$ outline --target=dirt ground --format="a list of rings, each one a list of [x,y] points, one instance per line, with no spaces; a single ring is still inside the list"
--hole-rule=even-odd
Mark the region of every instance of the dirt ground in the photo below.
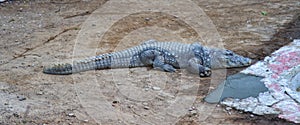
[[[189,75],[183,70],[173,73],[166,73],[146,68],[118,69],[92,71],[66,76],[47,75],[42,73],[43,67],[57,62],[65,62],[74,58],[74,49],[82,45],[76,43],[84,33],[85,22],[96,11],[109,2],[102,0],[24,0],[14,1],[0,3],[0,86],[0,124],[115,124],[159,124],[163,123],[192,125],[201,124],[292,124],[273,116],[258,116],[241,112],[215,104],[208,104],[203,101],[204,96],[220,82],[218,78],[199,78],[194,75]],[[299,14],[300,4],[299,0],[272,0],[267,2],[259,0],[236,0],[232,1],[226,0],[194,0],[193,2],[199,7],[203,9],[206,14],[212,21],[224,42],[224,47],[244,56],[257,60],[263,59],[267,55],[296,38],[300,38],[300,19]],[[148,11],[131,14],[114,23],[104,35],[101,40],[97,37],[92,37],[86,40],[92,39],[100,43],[88,45],[99,54],[113,51],[136,45],[144,39],[153,38],[164,41],[172,40],[177,41],[192,42],[200,36],[196,31],[179,18],[160,12],[152,12]],[[226,76],[235,73],[244,68],[225,70]],[[224,70],[220,71],[213,71],[213,76],[218,76],[224,74]],[[128,9],[120,1],[119,9]],[[90,25],[96,27],[101,26],[101,21]],[[149,32],[145,34],[141,33],[141,29]]]

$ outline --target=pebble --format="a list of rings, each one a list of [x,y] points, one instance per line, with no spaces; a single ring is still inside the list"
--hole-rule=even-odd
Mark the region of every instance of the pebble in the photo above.
[[[45,93],[43,91],[39,91],[35,94],[39,95],[43,95]]]
[[[21,116],[17,113],[13,113],[13,116],[15,117],[19,117]]]
[[[150,18],[145,18],[145,21],[150,21]]]
[[[19,101],[23,101],[27,99],[24,97],[19,97]]]
[[[162,89],[159,87],[155,87],[155,86],[151,88],[156,91],[158,91]]]
[[[146,102],[141,103],[146,106],[148,106],[148,103]]]
[[[192,111],[197,109],[193,106],[194,107],[191,107],[187,110]]]
[[[71,113],[67,114],[67,116],[72,117],[76,117],[74,113]]]
[[[299,87],[295,90],[298,92],[300,92],[300,87]]]
[[[224,109],[228,111],[232,109],[232,107],[226,107],[226,108]]]
[[[191,112],[190,110],[191,115],[196,115],[197,113],[197,111],[196,110],[192,110]]]
[[[149,110],[151,108],[148,106],[144,106],[144,109]]]
[[[120,102],[115,100],[111,103],[113,103],[116,104]]]
[[[23,8],[19,8],[18,10],[19,12],[23,12]]]

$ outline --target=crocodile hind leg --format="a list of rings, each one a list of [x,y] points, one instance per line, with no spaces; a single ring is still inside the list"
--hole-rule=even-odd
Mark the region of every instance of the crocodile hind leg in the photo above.
[[[160,50],[151,49],[144,51],[140,53],[140,57],[141,63],[142,61],[144,65],[153,66],[154,69],[162,70],[168,72],[174,72],[177,70],[170,64],[166,62],[172,62],[169,60],[173,60],[173,58],[171,59],[165,59],[167,58],[171,58],[168,56],[166,56],[167,52],[163,52],[163,50]]]
[[[162,56],[157,56],[154,61],[153,64],[154,69],[162,70],[168,72],[175,72],[176,70],[172,65],[168,64],[167,65],[164,61],[164,57]]]
[[[193,58],[188,61],[188,65],[187,70],[192,73],[197,74],[201,77],[207,77],[211,76],[211,72],[210,68],[203,66],[201,60],[200,60],[196,58]]]

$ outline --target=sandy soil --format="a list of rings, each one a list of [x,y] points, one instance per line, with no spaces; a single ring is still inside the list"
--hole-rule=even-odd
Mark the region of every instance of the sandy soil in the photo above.
[[[86,72],[68,76],[61,76],[47,75],[42,73],[43,66],[58,62],[66,62],[76,58],[81,58],[88,55],[72,55],[84,51],[77,48],[85,44],[77,42],[85,37],[87,41],[99,41],[88,45],[88,50],[98,54],[118,50],[139,44],[142,40],[152,38],[164,41],[175,41],[192,42],[200,37],[198,33],[184,21],[174,16],[159,12],[142,12],[131,14],[114,23],[105,33],[101,40],[96,36],[85,36],[85,30],[89,24],[86,20],[90,19],[95,11],[104,6],[107,1],[99,0],[47,0],[41,1],[29,0],[4,2],[0,4],[0,32],[1,36],[0,45],[0,124],[135,124],[157,124],[161,123],[186,124],[292,124],[272,116],[257,116],[241,112],[214,104],[208,104],[203,101],[204,96],[220,82],[217,76],[229,75],[239,71],[243,68],[213,71],[213,78],[199,78],[195,75],[191,75],[182,69],[175,73],[167,73],[145,68],[117,69]],[[300,3],[295,0],[272,0],[268,2],[257,0],[244,1],[240,0],[230,1],[212,0],[208,2],[204,0],[194,0],[195,5],[203,9],[206,14],[212,21],[223,40],[225,48],[256,60],[261,59],[275,50],[296,38],[300,38],[300,19],[298,14]],[[102,26],[100,21],[90,25],[97,28]],[[119,3],[118,9],[127,9],[125,4]],[[110,16],[110,13],[104,13],[105,16]]]

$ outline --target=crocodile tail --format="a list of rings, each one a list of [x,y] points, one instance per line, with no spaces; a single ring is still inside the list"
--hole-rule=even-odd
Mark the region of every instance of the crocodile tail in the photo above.
[[[64,64],[59,64],[49,67],[44,67],[43,72],[43,73],[48,74],[64,75],[72,74],[73,73],[72,70],[72,65],[68,63]]]
[[[106,69],[111,67],[111,54],[104,54],[102,55],[96,56],[83,60],[76,62],[73,63],[73,65],[68,63],[62,64],[58,64],[50,67],[46,67],[43,69],[43,73],[49,74],[60,75],[67,75],[79,72],[91,70],[100,69]]]

